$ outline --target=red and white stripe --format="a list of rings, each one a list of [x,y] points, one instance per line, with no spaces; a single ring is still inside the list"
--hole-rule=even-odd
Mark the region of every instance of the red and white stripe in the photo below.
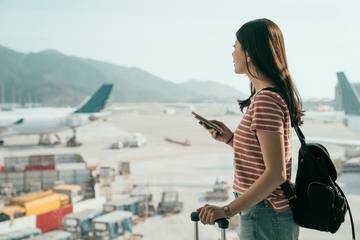
[[[242,193],[247,191],[252,185],[265,171],[265,166],[260,146],[255,135],[256,130],[266,130],[280,133],[284,137],[285,159],[286,163],[287,179],[290,180],[291,176],[291,168],[292,164],[291,157],[291,122],[289,112],[286,103],[279,94],[268,90],[264,90],[252,97],[251,102],[234,134],[233,148],[234,152],[234,180],[233,187],[235,191]],[[289,210],[289,204],[279,185],[266,199],[269,201],[271,207],[278,212]]]

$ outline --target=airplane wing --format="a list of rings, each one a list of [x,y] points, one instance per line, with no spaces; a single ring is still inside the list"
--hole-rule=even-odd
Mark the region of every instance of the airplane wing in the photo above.
[[[309,142],[317,142],[322,143],[333,144],[345,147],[360,147],[360,140],[354,140],[337,138],[333,138],[317,137],[306,137],[306,141]]]
[[[304,118],[307,119],[319,120],[326,123],[333,123],[344,122],[345,116],[344,112],[342,111],[338,111],[322,112],[310,111],[306,111],[305,114]]]
[[[0,126],[0,133],[12,126],[22,124],[24,122],[24,118],[21,118],[9,124],[4,125]]]

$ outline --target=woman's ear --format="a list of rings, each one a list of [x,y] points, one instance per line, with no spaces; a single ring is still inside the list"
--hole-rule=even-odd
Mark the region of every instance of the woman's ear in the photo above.
[[[251,59],[247,51],[244,52],[246,59],[247,64],[248,63],[251,62]]]

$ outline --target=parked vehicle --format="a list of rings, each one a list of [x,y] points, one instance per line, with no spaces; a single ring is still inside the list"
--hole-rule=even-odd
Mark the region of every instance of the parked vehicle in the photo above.
[[[229,198],[228,191],[228,187],[226,182],[224,181],[219,182],[217,179],[213,187],[213,190],[205,193],[204,198],[205,201],[225,201]]]
[[[135,197],[139,199],[140,199],[139,210],[139,214],[137,214],[141,217],[146,217],[155,215],[156,213],[155,207],[152,200],[153,196],[151,193],[133,193],[129,196],[131,197]]]
[[[132,213],[129,211],[114,211],[105,215],[95,218],[92,223],[93,235],[93,240],[105,240],[116,239],[117,237],[125,235],[127,233],[132,233]]]
[[[131,198],[122,199],[115,201],[113,201],[105,203],[103,207],[103,211],[107,213],[117,210],[129,211],[133,213],[135,215],[139,215],[140,209],[140,204],[141,200],[139,198],[133,197]]]
[[[118,175],[129,175],[130,173],[130,162],[126,161],[120,161],[122,162],[118,162]]]
[[[133,133],[133,134],[123,137],[115,142],[110,146],[110,149],[121,149],[127,147],[139,147],[143,146],[146,142],[146,139],[144,135],[140,133]]]
[[[157,210],[159,214],[176,213],[178,213],[182,211],[183,207],[183,202],[180,202],[179,199],[179,195],[177,191],[166,191],[162,193],[162,197],[161,202],[159,202]]]
[[[139,147],[145,144],[146,143],[146,139],[143,134],[139,133],[134,133],[134,134],[128,137],[127,140],[127,145],[130,147]]]

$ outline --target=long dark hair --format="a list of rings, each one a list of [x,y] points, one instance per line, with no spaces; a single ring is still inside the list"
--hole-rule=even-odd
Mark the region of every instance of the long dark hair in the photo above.
[[[260,74],[269,79],[280,92],[287,104],[290,113],[296,124],[300,126],[303,123],[302,118],[303,114],[301,98],[293,82],[289,72],[286,56],[283,36],[279,27],[273,22],[267,19],[257,19],[246,23],[237,31],[236,36],[245,54],[245,59],[250,58],[258,74]],[[255,89],[252,83],[250,81],[250,88],[251,94],[246,100],[238,100],[242,112],[243,108],[249,106],[251,97],[255,94]],[[255,76],[250,72],[248,62],[246,61],[247,68],[250,75]]]

